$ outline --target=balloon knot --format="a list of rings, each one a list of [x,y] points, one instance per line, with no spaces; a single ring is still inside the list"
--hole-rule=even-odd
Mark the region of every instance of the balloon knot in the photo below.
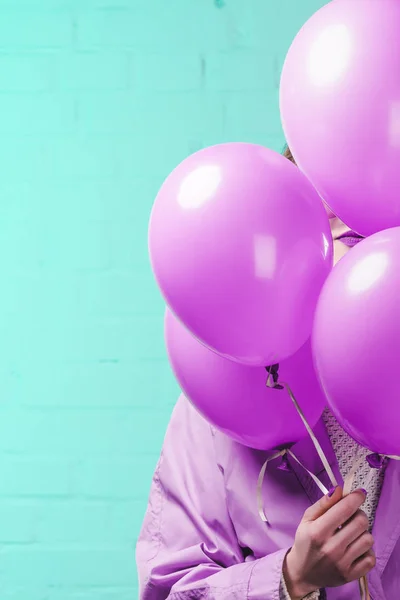
[[[284,454],[282,457],[281,461],[277,468],[278,470],[286,472],[291,472],[291,467],[288,458],[287,454]]]
[[[265,367],[266,371],[267,371],[268,375],[266,382],[266,386],[273,389],[284,389],[284,386],[279,383],[279,364],[275,364],[270,366]]]
[[[377,453],[372,453],[368,455],[367,455],[366,459],[370,467],[376,469],[381,469],[385,466],[387,462],[387,458]]]

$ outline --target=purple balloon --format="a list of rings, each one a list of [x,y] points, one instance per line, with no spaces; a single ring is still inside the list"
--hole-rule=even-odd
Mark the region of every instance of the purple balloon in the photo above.
[[[286,389],[273,389],[266,386],[268,374],[265,368],[242,365],[219,356],[197,341],[167,308],[165,323],[165,336],[170,363],[183,392],[199,412],[214,426],[237,441],[252,448],[267,450],[289,446],[308,435],[304,425],[294,406]],[[287,382],[291,387],[309,423],[314,426],[320,417],[326,401],[316,377],[313,366],[310,342],[307,342],[296,354],[280,364],[278,371],[278,381]]]
[[[283,128],[291,150],[300,169],[305,173],[334,213],[352,229],[365,236],[400,224],[400,88],[400,0],[336,0],[328,3],[311,17],[297,35],[288,52],[282,72],[280,92],[280,105]]]
[[[153,271],[166,302],[174,313],[199,340],[223,356],[253,366],[266,365],[279,361],[295,353],[310,336],[315,305],[323,283],[332,267],[332,241],[328,218],[320,198],[304,175],[287,159],[273,151],[257,145],[242,143],[231,143],[210,147],[188,157],[167,177],[155,201],[149,227],[149,247]]]
[[[400,455],[400,385],[399,368],[400,346],[400,228],[393,228],[376,234],[361,242],[338,263],[327,280],[317,306],[312,340],[316,369],[332,410],[343,427],[353,438],[373,452],[385,454]]]

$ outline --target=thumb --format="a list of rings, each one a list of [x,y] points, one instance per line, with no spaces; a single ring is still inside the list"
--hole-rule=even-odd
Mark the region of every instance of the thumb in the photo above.
[[[324,496],[320,499],[313,505],[306,510],[303,517],[302,522],[308,522],[315,521],[341,500],[343,496],[343,492],[341,487],[337,486],[336,488],[332,488],[328,494]]]

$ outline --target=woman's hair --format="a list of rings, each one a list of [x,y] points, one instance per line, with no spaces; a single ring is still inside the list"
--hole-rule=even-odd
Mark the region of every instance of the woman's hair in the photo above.
[[[286,145],[283,152],[283,156],[285,157],[293,163],[296,164],[294,158],[288,145]]]

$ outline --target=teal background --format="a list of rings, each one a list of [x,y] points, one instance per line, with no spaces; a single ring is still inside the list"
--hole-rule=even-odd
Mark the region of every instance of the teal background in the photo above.
[[[279,71],[291,40],[304,21],[322,4],[321,0],[142,0],[0,0],[0,263],[1,267],[0,458],[0,600],[130,600],[138,597],[134,548],[146,505],[151,476],[178,390],[167,363],[162,334],[163,304],[151,276],[147,255],[147,223],[154,195],[168,172],[188,154],[210,144],[226,141],[255,141],[280,151],[284,142],[278,114]]]

